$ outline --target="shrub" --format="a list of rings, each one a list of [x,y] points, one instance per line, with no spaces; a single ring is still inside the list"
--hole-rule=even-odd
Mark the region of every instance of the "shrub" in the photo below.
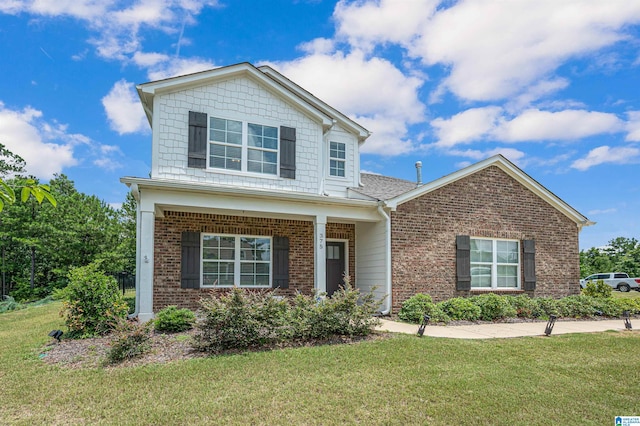
[[[522,318],[537,318],[541,316],[545,313],[544,311],[538,302],[539,298],[532,298],[525,294],[515,296],[503,296],[508,303],[514,308],[516,312],[516,316]]]
[[[4,300],[0,303],[0,313],[2,313],[10,311],[22,309],[26,308],[26,306],[20,303],[16,302],[14,298],[10,296],[6,295]]]
[[[378,323],[378,319],[373,316],[376,312],[379,304],[372,293],[362,296],[358,290],[351,287],[349,279],[345,277],[345,285],[337,291],[329,298],[322,299],[317,305],[312,307],[309,316],[309,337],[314,338],[327,338],[334,335],[361,336],[370,334],[374,327]]]
[[[194,339],[194,347],[199,350],[216,353],[228,349],[243,349],[265,345],[282,340],[282,336],[287,334],[286,316],[275,316],[274,312],[282,312],[286,310],[286,306],[278,307],[273,305],[286,305],[287,301],[274,299],[272,292],[260,293],[252,293],[235,287],[228,293],[217,298],[214,296],[202,299],[200,303],[205,317],[197,326],[199,332]],[[270,311],[272,316],[267,315],[261,311]],[[266,317],[270,317],[268,321],[260,321]]]
[[[568,296],[558,300],[558,305],[561,316],[566,317],[578,318],[595,316],[597,310],[594,306],[595,299],[591,297],[582,295],[577,295],[575,296]]]
[[[127,305],[123,300],[114,278],[105,275],[95,263],[85,266],[72,269],[69,273],[69,284],[67,288],[67,299],[63,301],[63,307],[61,313],[69,330],[69,337],[91,337],[97,335],[103,335],[114,329],[119,319],[123,319],[127,313]]]
[[[636,299],[626,298],[621,298],[619,299],[612,299],[615,304],[620,308],[621,312],[627,311],[631,314],[640,314],[640,298]]]
[[[481,309],[480,319],[486,321],[491,321],[504,318],[515,317],[517,313],[515,308],[503,297],[492,293],[489,293],[471,297],[470,300]]]
[[[212,296],[201,300],[203,319],[196,324],[198,332],[194,337],[193,345],[198,350],[216,353],[229,349],[244,349],[268,345],[290,340],[321,339],[337,335],[360,336],[370,334],[379,320],[373,316],[379,304],[371,293],[361,297],[358,290],[352,288],[346,279],[345,287],[337,291],[329,298],[317,300],[311,297],[298,294],[290,303],[286,300],[278,298],[273,292],[251,292],[236,288],[218,298]]]
[[[581,295],[597,298],[611,298],[613,289],[602,280],[598,280],[595,282],[591,281],[587,282],[585,288],[581,290]]]
[[[150,349],[151,322],[143,324],[131,321],[120,320],[116,326],[110,346],[107,352],[106,359],[109,364],[115,364],[141,355]]]
[[[158,312],[154,321],[155,330],[163,332],[180,332],[188,330],[192,328],[195,322],[195,315],[190,309],[179,309],[175,306],[167,306],[167,307]]]
[[[414,323],[421,323],[425,314],[429,316],[431,321],[436,322],[448,322],[450,319],[444,311],[438,305],[434,304],[430,295],[422,293],[419,293],[404,301],[398,314],[398,317],[403,320]]]
[[[536,298],[537,305],[541,312],[541,316],[547,317],[551,315],[559,316],[561,313],[559,304],[558,300],[551,298]]]
[[[481,314],[480,308],[467,298],[458,297],[456,298],[449,299],[438,304],[438,305],[444,313],[454,320],[462,320],[475,321],[479,319]]]

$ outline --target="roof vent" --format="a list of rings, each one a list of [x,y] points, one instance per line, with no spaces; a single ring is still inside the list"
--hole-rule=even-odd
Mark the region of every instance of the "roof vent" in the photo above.
[[[418,186],[422,185],[422,163],[421,161],[417,161],[415,164],[417,176],[417,184]]]

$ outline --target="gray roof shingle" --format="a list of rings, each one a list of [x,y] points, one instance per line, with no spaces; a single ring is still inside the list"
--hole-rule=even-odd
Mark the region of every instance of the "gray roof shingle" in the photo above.
[[[362,187],[352,187],[350,189],[361,194],[380,200],[388,200],[416,188],[416,182],[409,181],[392,177],[367,173],[361,173],[361,181],[363,185]]]

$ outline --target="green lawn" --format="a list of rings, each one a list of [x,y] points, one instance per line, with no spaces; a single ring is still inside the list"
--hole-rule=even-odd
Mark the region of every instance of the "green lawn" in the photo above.
[[[628,292],[622,292],[613,290],[612,295],[615,298],[636,298],[640,299],[640,292],[638,291],[633,290]]]
[[[74,370],[46,365],[38,357],[51,329],[63,327],[58,314],[59,302],[0,315],[0,379],[1,399],[0,424],[324,424],[377,424],[492,425],[499,424],[536,425],[613,424],[614,415],[640,415],[637,391],[640,386],[640,335],[638,331],[496,340],[454,340],[405,336],[350,345],[302,348],[227,356],[132,368]]]

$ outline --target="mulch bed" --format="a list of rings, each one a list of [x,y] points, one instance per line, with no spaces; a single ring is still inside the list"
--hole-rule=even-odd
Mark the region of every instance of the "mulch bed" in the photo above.
[[[135,358],[127,360],[117,364],[107,364],[105,360],[112,337],[108,336],[96,338],[80,339],[64,339],[60,342],[53,341],[41,349],[40,357],[45,363],[73,369],[82,368],[114,368],[131,367],[152,364],[163,364],[176,361],[212,356],[211,354],[194,350],[191,343],[196,331],[191,330],[183,333],[169,334],[152,332],[150,340],[151,344],[150,350]],[[375,332],[369,335],[360,337],[336,336],[330,339],[288,342],[266,347],[255,348],[244,350],[233,350],[225,351],[219,355],[235,354],[250,351],[262,351],[296,347],[304,347],[335,344],[352,344],[364,341],[371,341],[392,338],[392,333]]]

